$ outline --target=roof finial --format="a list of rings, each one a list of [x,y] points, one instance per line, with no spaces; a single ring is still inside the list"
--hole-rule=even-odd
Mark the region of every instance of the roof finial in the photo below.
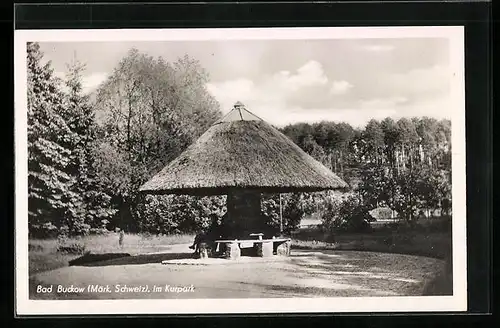
[[[233,105],[233,109],[218,121],[214,124],[222,123],[222,122],[245,121],[262,121],[262,119],[258,117],[254,114],[250,112],[246,109],[244,104],[239,101],[238,101]]]

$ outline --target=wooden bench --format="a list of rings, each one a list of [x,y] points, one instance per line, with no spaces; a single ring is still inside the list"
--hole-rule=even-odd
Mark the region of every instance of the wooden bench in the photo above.
[[[262,235],[259,234],[259,239],[249,239],[241,240],[235,239],[219,240],[215,240],[216,248],[216,253],[221,244],[225,246],[225,250],[223,255],[225,258],[236,259],[240,257],[242,248],[252,248],[256,251],[256,255],[262,257],[268,257],[273,256],[275,252],[277,255],[286,256],[290,256],[290,250],[291,238],[282,238],[262,239]]]

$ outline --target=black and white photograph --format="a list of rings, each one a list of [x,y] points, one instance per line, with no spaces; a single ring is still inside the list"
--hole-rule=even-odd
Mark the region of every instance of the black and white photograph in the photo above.
[[[462,27],[405,27],[107,30],[22,30],[15,33],[16,244],[16,306],[19,314],[129,314],[455,311],[466,310],[465,123],[464,44]]]

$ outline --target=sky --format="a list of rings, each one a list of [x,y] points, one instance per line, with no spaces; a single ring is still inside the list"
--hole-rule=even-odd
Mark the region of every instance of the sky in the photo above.
[[[205,88],[220,102],[222,113],[227,113],[236,101],[242,101],[249,110],[270,123],[279,126],[299,122],[317,122],[323,120],[346,122],[357,127],[362,127],[371,119],[395,118],[422,116],[451,119],[453,112],[451,105],[450,87],[451,77],[449,41],[444,38],[398,38],[382,39],[272,40],[164,41],[132,42],[41,42],[40,46],[46,60],[51,60],[57,76],[64,75],[66,64],[75,56],[87,65],[84,78],[85,91],[92,91],[107,78],[120,59],[133,47],[152,56],[161,56],[169,62],[187,54],[200,62],[211,77]]]

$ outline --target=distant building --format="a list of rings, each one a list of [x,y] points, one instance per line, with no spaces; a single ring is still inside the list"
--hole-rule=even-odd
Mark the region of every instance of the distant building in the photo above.
[[[312,218],[305,218],[307,219],[302,219],[299,225],[299,228],[313,228],[318,226],[322,223],[320,219]]]
[[[378,221],[391,221],[396,219],[398,215],[398,213],[390,208],[388,207],[378,207],[368,212],[372,217]]]

